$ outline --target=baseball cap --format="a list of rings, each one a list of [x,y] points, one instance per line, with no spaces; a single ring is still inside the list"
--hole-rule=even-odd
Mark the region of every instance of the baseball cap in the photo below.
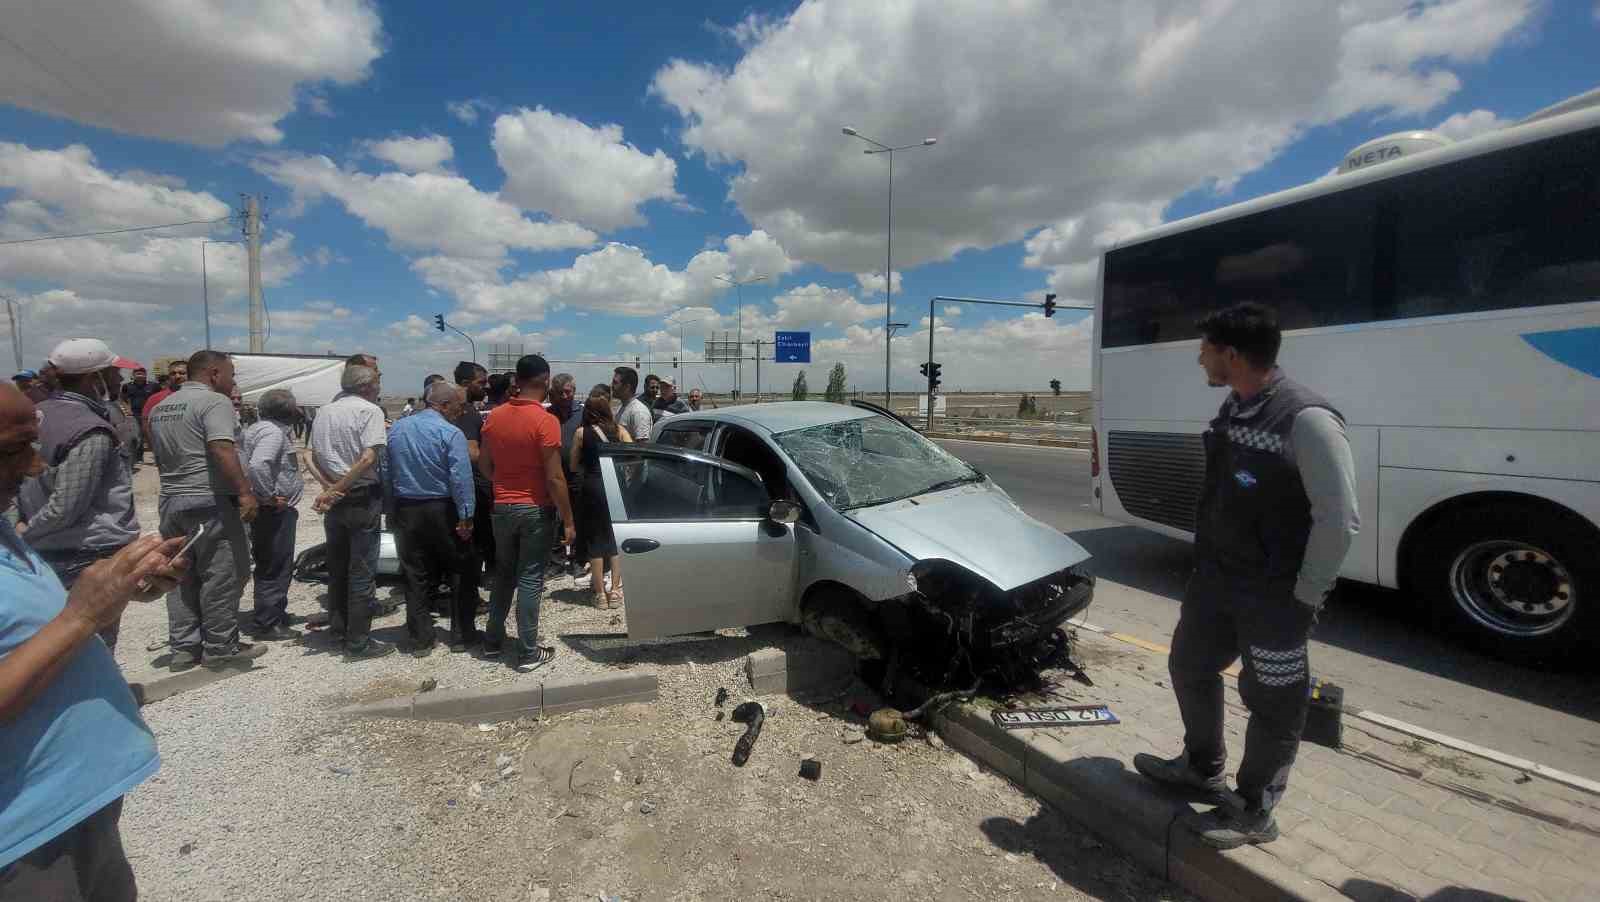
[[[89,373],[114,366],[118,368],[129,369],[140,367],[138,362],[115,355],[102,340],[90,338],[66,339],[58,344],[46,360],[65,375],[76,375]]]
[[[29,369],[25,369],[18,372],[12,377],[13,381],[22,380],[33,380],[38,378],[38,374],[35,370]]]

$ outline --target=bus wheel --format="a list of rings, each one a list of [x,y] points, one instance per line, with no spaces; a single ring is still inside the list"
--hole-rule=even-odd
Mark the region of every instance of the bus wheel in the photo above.
[[[1435,611],[1444,624],[1490,655],[1524,663],[1557,662],[1575,652],[1600,603],[1600,568],[1596,548],[1582,548],[1593,539],[1586,526],[1550,512],[1515,505],[1499,504],[1460,511],[1437,524],[1414,558],[1415,587],[1430,597]]]

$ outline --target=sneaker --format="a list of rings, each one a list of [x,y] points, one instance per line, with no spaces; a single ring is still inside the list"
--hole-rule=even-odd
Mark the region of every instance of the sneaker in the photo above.
[[[423,643],[415,640],[407,639],[400,644],[401,649],[414,657],[426,657],[431,654],[438,644],[436,640]]]
[[[200,653],[196,651],[179,651],[175,650],[172,654],[169,663],[169,670],[174,673],[184,672],[198,665],[201,661]]]
[[[1185,825],[1206,845],[1223,850],[1233,849],[1247,844],[1256,845],[1270,842],[1280,837],[1279,829],[1269,812],[1254,810],[1240,810],[1225,805],[1206,812],[1189,814],[1182,819]]]
[[[555,655],[555,648],[547,646],[539,646],[532,655],[519,656],[514,666],[518,673],[530,673],[550,663]]]
[[[386,656],[396,651],[395,645],[378,640],[369,638],[362,646],[346,646],[345,658],[349,661],[369,660]]]
[[[484,639],[481,643],[482,654],[484,658],[497,658],[501,656],[503,649],[501,644]]]
[[[464,652],[472,648],[479,647],[482,643],[481,637],[475,635],[468,639],[464,639],[458,636],[450,635],[448,642],[449,651],[456,653]]]
[[[264,630],[258,630],[253,633],[253,638],[259,641],[288,641],[300,639],[303,635],[300,631],[294,630],[282,625],[276,625]]]
[[[1133,759],[1134,768],[1144,776],[1165,786],[1190,790],[1221,803],[1227,800],[1231,794],[1227,786],[1225,774],[1219,773],[1208,777],[1201,774],[1192,767],[1186,751],[1175,758],[1163,759],[1155,755],[1144,753],[1137,753]]]
[[[233,666],[241,664],[247,665],[251,661],[264,655],[268,650],[266,646],[261,644],[251,644],[240,642],[235,647],[233,651],[221,654],[207,654],[203,662],[207,667],[214,668]]]

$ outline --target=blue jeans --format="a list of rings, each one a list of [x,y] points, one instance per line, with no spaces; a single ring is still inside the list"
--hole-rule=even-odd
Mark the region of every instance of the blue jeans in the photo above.
[[[492,516],[496,553],[495,574],[486,626],[487,640],[490,646],[505,647],[505,623],[514,590],[516,595],[518,639],[515,660],[533,655],[536,651],[540,611],[555,511],[530,504],[495,504]]]

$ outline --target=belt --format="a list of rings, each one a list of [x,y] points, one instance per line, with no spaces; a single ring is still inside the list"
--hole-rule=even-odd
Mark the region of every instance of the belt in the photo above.
[[[418,498],[396,498],[395,503],[399,506],[421,505],[426,504],[444,502],[452,502],[454,498],[443,496],[438,497]]]
[[[366,501],[371,500],[377,490],[377,486],[369,484],[347,490],[344,495],[337,503],[344,503],[356,501]]]

